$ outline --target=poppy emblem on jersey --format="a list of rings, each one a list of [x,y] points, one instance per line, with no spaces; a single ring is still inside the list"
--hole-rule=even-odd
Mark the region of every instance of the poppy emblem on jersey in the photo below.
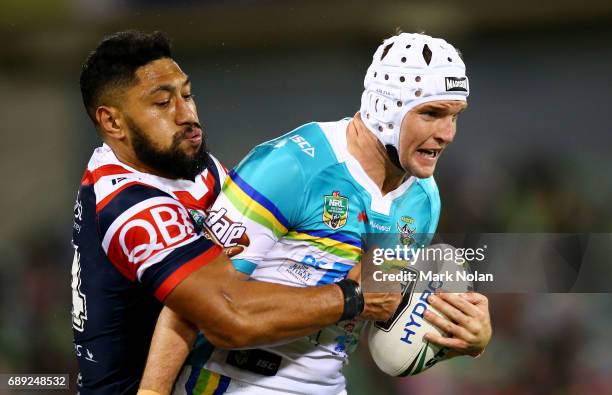
[[[324,198],[323,223],[332,229],[336,230],[346,225],[348,217],[348,198],[344,196],[341,196],[339,191],[335,191],[330,195],[325,195]]]
[[[360,212],[358,216],[358,221],[361,222],[367,223],[368,219],[366,211],[365,210],[361,212]]]
[[[411,229],[409,225],[415,224],[415,220],[411,217],[407,216],[402,216],[397,223],[397,228],[400,234],[400,244],[408,246],[415,242],[414,236],[416,232],[416,227]]]

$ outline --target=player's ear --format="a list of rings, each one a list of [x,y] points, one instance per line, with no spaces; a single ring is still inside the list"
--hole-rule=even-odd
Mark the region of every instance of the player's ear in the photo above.
[[[120,113],[116,107],[110,106],[99,106],[96,110],[96,118],[100,131],[103,136],[118,140],[125,138],[125,129],[123,126],[123,120]]]

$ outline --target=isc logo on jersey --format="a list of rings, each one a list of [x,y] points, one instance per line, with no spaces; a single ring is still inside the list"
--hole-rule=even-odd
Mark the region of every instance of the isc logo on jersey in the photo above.
[[[103,241],[103,247],[112,260],[127,261],[137,267],[164,250],[177,247],[182,244],[186,244],[197,237],[194,226],[185,208],[172,199],[157,198],[161,204],[141,206],[143,202],[128,210],[120,216],[111,224]]]
[[[295,135],[290,137],[290,140],[298,145],[302,152],[303,152],[314,159],[315,153],[315,148],[304,138],[298,134]]]

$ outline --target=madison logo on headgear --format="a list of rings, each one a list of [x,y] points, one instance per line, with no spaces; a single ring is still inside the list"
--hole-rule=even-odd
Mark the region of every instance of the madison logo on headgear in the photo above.
[[[346,224],[348,217],[348,198],[340,195],[339,191],[335,191],[330,195],[324,195],[324,201],[323,222],[332,229],[335,230],[341,228]]]
[[[456,78],[458,77],[445,77],[446,89],[446,91],[455,91],[468,92],[468,81],[466,77]]]

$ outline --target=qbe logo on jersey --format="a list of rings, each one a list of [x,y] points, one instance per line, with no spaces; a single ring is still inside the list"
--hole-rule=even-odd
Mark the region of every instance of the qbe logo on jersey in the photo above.
[[[145,201],[128,210],[114,221],[108,230],[103,242],[103,246],[108,255],[113,258],[119,257],[121,262],[126,259],[130,263],[139,266],[153,256],[164,250],[184,244],[196,238],[195,228],[186,210],[171,199],[158,198],[162,204],[151,206],[138,210]]]

